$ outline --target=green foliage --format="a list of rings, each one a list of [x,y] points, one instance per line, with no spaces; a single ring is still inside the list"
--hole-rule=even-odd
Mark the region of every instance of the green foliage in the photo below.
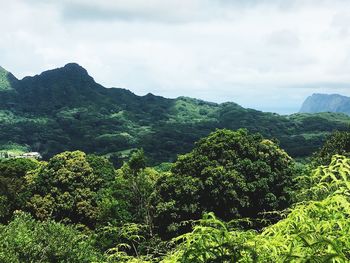
[[[121,199],[128,200],[129,210],[133,218],[133,222],[141,223],[147,225],[151,225],[150,204],[150,197],[153,191],[156,182],[159,176],[158,172],[151,168],[144,168],[144,159],[143,152],[141,151],[133,155],[128,163],[126,163],[119,169],[117,171],[116,181],[119,185],[114,188],[117,189],[122,189],[122,193],[120,197],[115,199]]]
[[[13,220],[7,225],[0,225],[0,261],[5,263],[34,262],[45,262],[49,263],[54,262],[78,263],[83,262],[96,262],[102,259],[102,255],[97,252],[93,245],[93,240],[88,236],[81,233],[72,227],[49,221],[42,222],[34,220],[30,215],[24,213],[18,212]]]
[[[99,207],[98,224],[99,226],[103,226],[107,224],[116,225],[120,225],[133,220],[129,199],[132,198],[131,194],[128,189],[128,180],[119,176],[116,176],[115,180],[108,188],[104,188],[99,192],[97,200],[97,206]],[[103,244],[102,247],[106,247]]]
[[[142,150],[138,150],[132,154],[130,159],[128,163],[128,165],[130,168],[132,170],[136,172],[140,171],[140,170],[145,168],[146,166],[146,159],[144,153],[145,152],[141,149]]]
[[[174,163],[164,162],[154,167],[155,170],[159,172],[170,172],[172,168],[173,164]]]
[[[89,163],[88,159],[84,153],[79,151],[73,152],[65,152],[57,155],[50,159],[48,163],[44,165],[34,174],[28,176],[29,187],[31,187],[31,197],[28,203],[28,208],[38,218],[42,220],[51,218],[60,221],[85,225],[89,227],[93,227],[98,217],[99,211],[97,203],[98,192],[104,183],[104,178],[98,176],[99,172],[94,170]],[[96,166],[96,161],[93,165]]]
[[[290,157],[273,142],[265,139],[259,134],[250,134],[245,130],[232,131],[228,130],[218,130],[199,141],[192,152],[179,157],[172,170],[172,175],[165,175],[158,180],[155,193],[153,197],[155,209],[155,221],[161,235],[166,237],[168,233],[175,233],[182,221],[199,219],[203,212],[213,212],[222,219],[229,220],[233,218],[248,217],[255,218],[259,217],[259,213],[287,207],[289,200],[288,191],[292,184],[293,163]]]
[[[104,186],[108,186],[114,181],[116,174],[113,165],[107,158],[101,156],[95,155],[87,155],[86,158],[87,161],[93,170],[95,174],[99,179],[100,181],[102,178],[102,182],[106,185]]]
[[[121,168],[116,171],[115,181],[109,188],[102,192],[104,195],[99,202],[100,211],[101,225],[97,231],[97,243],[101,250],[113,249],[113,255],[116,256],[115,252],[120,256],[126,253],[124,250],[120,251],[120,243],[124,244],[127,235],[122,238],[124,231],[132,229],[139,229],[137,232],[142,238],[134,242],[126,242],[133,247],[126,250],[137,256],[138,249],[145,250],[145,239],[153,239],[152,226],[152,219],[150,205],[150,197],[157,179],[159,177],[158,172],[151,168],[144,168],[144,156],[142,151],[137,151]]]
[[[133,223],[129,223],[119,227],[115,226],[108,226],[100,230],[105,238],[111,239],[116,241],[115,246],[110,248],[111,249],[106,250],[106,256],[107,260],[114,262],[155,262],[154,257],[156,255],[162,250],[162,242],[156,238],[149,236],[147,226]]]
[[[3,222],[7,221],[11,216],[14,210],[22,208],[24,206],[26,198],[25,179],[26,173],[32,170],[34,170],[39,167],[39,162],[35,160],[31,159],[5,159],[0,161],[0,220]]]
[[[2,148],[0,152],[4,152],[9,153],[15,155],[21,154],[29,151],[30,150],[28,146],[21,145],[14,143],[10,142],[7,144],[2,145]],[[1,116],[1,112],[0,114]]]
[[[316,200],[305,201],[294,206],[283,220],[266,228],[260,233],[253,231],[242,231],[216,219],[212,214],[205,215],[203,219],[195,226],[193,231],[176,238],[175,241],[180,241],[181,243],[174,252],[161,262],[165,263],[186,262],[288,262],[350,262],[350,210],[349,189],[350,159],[342,156],[335,156],[331,164],[315,170],[310,181],[311,190],[306,184],[304,189],[307,199],[314,198],[307,193],[317,191]]]
[[[0,90],[1,92],[9,90],[13,89],[12,88],[12,82],[15,78],[11,74],[1,67],[0,68]]]
[[[335,131],[329,136],[323,146],[315,155],[313,159],[314,164],[315,166],[320,165],[327,165],[330,163],[332,156],[337,154],[341,155],[350,156],[350,132],[346,131],[340,132],[342,131]]]
[[[347,130],[350,120],[348,115],[327,113],[315,114],[299,114],[284,116],[244,108],[234,103],[224,103],[220,104],[182,97],[175,99],[168,99],[150,94],[139,97],[127,90],[113,88],[107,89],[96,83],[83,68],[76,64],[69,64],[62,68],[45,72],[39,75],[18,80],[6,72],[0,70],[0,122],[0,147],[14,143],[39,152],[47,159],[60,152],[79,149],[87,153],[118,156],[137,148],[143,148],[152,165],[164,162],[173,162],[178,154],[189,152],[192,148],[194,142],[219,128],[236,129],[245,128],[252,132],[258,132],[267,138],[277,138],[284,149],[293,157],[303,157],[308,156],[321,146],[327,134],[334,130]],[[116,157],[112,159],[119,167],[121,163]],[[6,75],[7,81],[5,85],[1,80]],[[7,83],[12,88],[7,91]]]
[[[230,202],[224,199],[230,197],[230,176],[218,176],[234,166],[230,173],[237,176],[244,171],[245,184],[235,182],[234,187],[246,185],[245,189],[251,189],[247,180],[251,174],[265,175],[264,170],[271,174],[274,170],[262,165],[262,160],[280,172],[285,168],[289,175],[292,160],[272,142],[264,139],[259,134],[250,134],[244,130],[234,131],[220,130],[199,142],[191,153],[180,157],[170,173],[161,174],[150,168],[131,169],[129,161],[116,171],[104,157],[88,156],[81,152],[66,152],[55,156],[47,163],[24,159],[13,159],[0,162],[0,171],[9,178],[25,178],[30,187],[22,196],[23,186],[18,192],[23,204],[28,199],[34,213],[45,215],[39,219],[51,218],[68,223],[83,224],[98,227],[93,230],[79,229],[51,221],[37,221],[28,214],[18,211],[8,225],[0,225],[0,262],[7,262],[140,262],[186,263],[229,262],[349,262],[350,258],[350,182],[350,158],[335,154],[329,166],[320,166],[309,175],[307,167],[302,166],[290,171],[301,175],[294,179],[298,183],[294,194],[300,202],[279,214],[283,219],[261,230],[243,230],[242,224],[249,225],[250,219],[233,219],[237,214],[227,215],[227,219],[222,216],[224,210],[230,210]],[[192,221],[193,225],[192,231],[176,237],[170,242],[161,241],[153,231],[165,223],[151,213],[151,198],[162,197],[157,204],[157,211],[167,211],[172,215],[195,215],[197,210],[205,212],[212,208],[216,209],[222,221],[211,212],[205,213],[202,219]],[[81,197],[74,194],[83,192],[90,187],[95,192],[94,200],[83,199],[95,205],[98,216],[92,218],[89,225],[77,210],[78,205],[68,206]],[[244,193],[252,199],[246,204],[258,204],[271,208],[270,198],[263,201],[253,200],[253,196],[259,198],[261,189],[254,188],[255,195],[250,196],[247,192],[239,192],[239,198]],[[168,229],[179,225],[176,217],[170,217],[172,221]],[[276,190],[280,182],[276,182],[268,191]],[[39,189],[47,192],[39,196]],[[66,198],[67,193],[75,199]],[[61,217],[69,213],[74,216]],[[237,212],[246,213],[244,208]],[[163,201],[170,196],[170,202]],[[218,198],[221,192],[223,201]],[[286,180],[283,176],[277,180]],[[11,196],[7,192],[3,197]],[[156,184],[157,190],[152,194]],[[216,186],[219,190],[213,191]]]
[[[346,193],[350,191],[350,162],[348,158],[344,156],[338,155],[334,155],[329,165],[327,166],[320,166],[313,170],[311,174],[304,175],[297,178],[298,182],[298,190],[296,190],[296,195],[299,201],[314,200],[322,200],[328,196],[332,195],[334,193],[338,194],[341,193]]]
[[[169,118],[168,122],[179,123],[196,123],[206,121],[215,121],[216,112],[220,105],[214,103],[210,103],[186,97],[179,97],[175,102],[171,109],[171,118]]]
[[[196,225],[191,233],[187,233],[175,238],[173,242],[180,242],[180,243],[174,253],[164,259],[162,262],[166,263],[185,262],[201,263],[214,262],[220,262],[224,263],[233,262],[256,262],[257,257],[258,257],[254,249],[245,244],[256,237],[256,233],[252,231],[243,232],[238,230],[230,229],[230,226],[219,220],[215,217],[213,213],[209,213],[204,215],[202,219],[198,221]],[[249,259],[252,261],[244,261],[244,259]]]
[[[0,262],[184,262],[350,262],[350,212],[349,193],[350,187],[349,132],[341,132],[347,130],[350,120],[349,116],[333,113],[281,115],[245,109],[234,103],[215,104],[189,98],[167,99],[150,94],[140,97],[121,89],[106,89],[95,83],[85,70],[74,64],[19,81],[0,69],[0,150],[16,152],[33,150],[41,152],[48,162],[23,159],[0,160],[0,221],[5,224],[0,225]],[[295,164],[285,151],[281,150],[273,138],[277,138],[289,154],[300,157],[308,156],[323,143],[324,139],[335,129],[340,131],[333,134],[313,160],[312,166],[323,164],[311,173],[309,164]],[[92,154],[87,155],[82,151],[105,155],[120,169],[116,170],[106,158]],[[281,220],[264,228],[266,217]],[[292,199],[298,202],[283,212],[273,211],[286,208]],[[248,130],[219,130],[210,134],[217,128],[238,129],[242,127]],[[192,150],[193,142],[208,134]],[[75,148],[81,151],[56,153]],[[184,233],[168,242],[168,237]],[[153,168],[146,168],[147,163],[154,165],[161,163]],[[32,217],[28,214],[16,210],[31,211]],[[176,154],[185,152],[174,162]]]

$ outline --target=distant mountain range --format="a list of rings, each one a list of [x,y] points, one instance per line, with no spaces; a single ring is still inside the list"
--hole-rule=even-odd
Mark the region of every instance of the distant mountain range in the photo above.
[[[185,97],[170,99],[150,94],[138,96],[126,89],[114,88],[106,88],[95,82],[85,69],[78,64],[70,63],[61,68],[47,71],[32,77],[26,77],[21,80],[0,67],[0,150],[17,151],[31,151],[40,152],[45,159],[61,151],[79,149],[89,153],[103,154],[119,161],[135,149],[142,147],[152,163],[175,160],[177,154],[188,152],[192,148],[194,142],[217,128],[226,128],[231,129],[246,128],[253,132],[259,132],[268,138],[277,138],[290,155],[298,157],[309,155],[321,145],[326,135],[334,129],[346,130],[350,122],[350,118],[343,114],[299,114],[284,116],[244,108],[233,102],[218,104]]]
[[[350,97],[343,96],[338,94],[312,94],[314,95],[308,97],[304,102],[300,110],[300,113],[310,113],[329,112],[333,112],[344,113],[350,115]]]

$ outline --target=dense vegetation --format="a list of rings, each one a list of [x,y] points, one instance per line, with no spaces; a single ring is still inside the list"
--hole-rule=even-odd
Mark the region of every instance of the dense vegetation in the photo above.
[[[179,156],[172,169],[171,175],[165,175],[158,180],[154,194],[155,212],[155,221],[162,235],[174,232],[178,234],[178,226],[181,222],[200,218],[204,212],[212,211],[221,218],[227,220],[246,217],[253,218],[259,217],[259,213],[286,208],[290,200],[288,191],[292,184],[293,162],[289,156],[271,141],[263,139],[260,134],[250,134],[245,130],[239,130],[235,132],[228,130],[219,130],[200,140],[196,145],[193,151],[185,155]]]
[[[167,99],[150,94],[141,97],[122,89],[107,89],[97,84],[78,64],[69,64],[62,68],[45,72],[38,76],[18,80],[0,67],[0,150],[2,158],[30,151],[37,151],[44,155],[44,160],[13,158],[0,159],[0,262],[161,262],[165,263],[190,262],[350,262],[350,182],[350,134],[348,130],[350,119],[347,115],[334,113],[302,114],[283,116],[243,108],[234,103],[216,104],[188,98]]]
[[[328,164],[331,160],[332,156],[337,155],[343,155],[349,157],[350,155],[350,132],[342,132],[336,131],[330,135],[325,143],[321,149],[315,154],[314,159],[314,163],[316,166],[319,165],[324,165]]]
[[[136,148],[143,148],[151,164],[175,161],[176,155],[188,152],[192,149],[193,143],[218,128],[236,129],[246,128],[251,132],[258,132],[268,139],[277,138],[282,148],[293,157],[303,157],[308,156],[321,146],[326,136],[334,130],[347,130],[350,118],[343,114],[327,113],[313,114],[299,114],[284,116],[244,108],[234,103],[226,103],[218,104],[182,97],[175,99],[168,99],[152,95],[138,96],[127,90],[115,88],[107,89],[96,83],[83,68],[76,64],[69,64],[62,68],[48,71],[40,75],[19,80],[4,70],[0,68],[0,150],[19,152],[34,151],[40,152],[46,160],[59,152],[79,150],[106,156],[115,164],[120,166]]]
[[[316,153],[309,164],[297,163],[273,141],[266,139],[262,136],[242,129],[235,131],[223,129],[214,132],[198,141],[191,152],[179,156],[174,164],[165,163],[155,167],[147,167],[147,160],[143,150],[136,150],[120,168],[115,169],[107,158],[78,151],[58,153],[46,162],[29,159],[0,159],[0,220],[0,262],[161,262],[165,263],[190,262],[349,262],[350,258],[350,183],[350,160],[347,145],[349,132],[337,132],[330,136],[322,149]],[[328,163],[321,165],[317,164],[327,149],[335,154]],[[335,137],[344,139],[338,144],[334,144]]]

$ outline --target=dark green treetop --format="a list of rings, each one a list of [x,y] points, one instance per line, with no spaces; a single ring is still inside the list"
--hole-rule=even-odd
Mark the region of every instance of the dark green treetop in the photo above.
[[[48,163],[40,168],[37,172],[26,177],[31,188],[32,186],[32,196],[27,204],[29,208],[38,219],[47,219],[51,218],[60,221],[85,225],[89,227],[93,227],[99,215],[99,209],[97,204],[98,194],[105,182],[104,178],[100,175],[98,171],[93,169],[96,165],[96,159],[91,166],[88,158],[82,151],[76,151],[72,152],[65,152],[57,155],[50,159]]]
[[[272,141],[264,139],[260,134],[251,134],[242,129],[235,131],[223,129],[212,133],[198,142],[192,152],[178,157],[170,175],[166,175],[158,180],[154,196],[155,208],[155,220],[161,234],[176,232],[181,221],[201,218],[202,213],[211,211],[224,220],[245,217],[257,218],[261,212],[285,208],[289,201],[288,190],[292,183],[292,159]]]

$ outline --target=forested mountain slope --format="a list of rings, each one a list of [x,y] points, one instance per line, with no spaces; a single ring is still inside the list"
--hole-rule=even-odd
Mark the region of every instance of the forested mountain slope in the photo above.
[[[143,147],[151,162],[173,161],[177,154],[187,152],[193,147],[193,142],[219,128],[237,129],[246,128],[251,131],[262,133],[265,137],[278,139],[282,147],[291,155],[297,157],[307,156],[322,144],[325,135],[334,130],[347,130],[350,118],[343,114],[330,113],[314,114],[298,114],[287,116],[247,109],[231,102],[218,104],[185,97],[169,99],[151,94],[137,96],[128,90],[117,88],[106,88],[96,83],[86,70],[77,64],[71,63],[61,68],[47,71],[32,77],[26,77],[21,80],[16,79],[12,74],[1,68],[0,73],[0,150],[9,150],[38,151],[46,158],[63,151],[79,149],[91,153],[99,153],[121,158],[134,149]]]

